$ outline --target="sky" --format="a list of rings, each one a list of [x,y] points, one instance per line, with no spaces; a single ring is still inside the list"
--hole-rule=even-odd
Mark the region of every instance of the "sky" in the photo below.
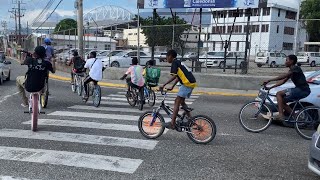
[[[111,5],[123,7],[133,13],[137,12],[136,4],[138,0],[84,0],[84,13],[88,12],[93,9],[100,6],[107,5]],[[22,24],[26,24],[27,21],[31,23],[38,14],[39,14],[49,1],[50,0],[22,0],[25,4],[21,5],[26,9],[25,15],[22,19]],[[0,0],[0,21],[9,21],[9,26],[12,27],[14,26],[14,19],[10,19],[10,13],[8,13],[8,10],[15,6],[11,2],[17,0]],[[63,0],[62,2],[55,12],[55,16],[63,16],[68,17],[73,16],[75,12],[74,5],[74,0]],[[269,0],[269,3],[277,3],[277,4],[289,6],[294,8],[298,8],[298,0]],[[53,10],[60,0],[56,0],[48,12],[49,14]]]

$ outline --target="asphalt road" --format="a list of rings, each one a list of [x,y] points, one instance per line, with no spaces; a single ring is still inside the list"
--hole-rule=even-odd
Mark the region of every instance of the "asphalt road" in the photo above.
[[[12,95],[17,92],[14,81],[4,83],[0,88],[0,176],[11,176],[30,179],[64,179],[68,180],[97,179],[146,179],[150,180],[169,179],[242,179],[306,179],[310,180],[320,179],[307,168],[308,148],[310,142],[303,139],[292,129],[274,125],[264,132],[257,134],[247,133],[240,125],[238,121],[238,113],[241,106],[252,98],[238,97],[206,96],[204,95],[196,96],[190,102],[192,107],[196,109],[192,114],[204,114],[210,116],[215,122],[218,130],[216,138],[209,145],[196,145],[183,133],[169,131],[154,141],[146,140],[136,129],[137,122],[136,118],[142,112],[133,112],[138,108],[130,108],[121,96],[124,90],[120,89],[103,88],[104,104],[98,109],[91,109],[91,103],[84,104],[78,95],[72,93],[68,83],[56,81],[49,81],[51,94],[46,114],[40,116],[40,123],[39,132],[31,133],[29,122],[31,116],[23,113],[24,109],[20,105],[21,101],[18,95]],[[18,75],[23,75],[26,69],[14,62],[12,66],[12,80]]]

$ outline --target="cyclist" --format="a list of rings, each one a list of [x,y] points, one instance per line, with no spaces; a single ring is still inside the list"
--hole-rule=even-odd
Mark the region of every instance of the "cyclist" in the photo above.
[[[44,88],[45,80],[47,77],[47,72],[50,71],[54,74],[56,69],[55,64],[55,60],[52,61],[52,65],[49,61],[45,61],[46,54],[46,50],[43,46],[39,46],[37,47],[36,47],[33,54],[29,53],[28,52],[27,58],[23,61],[25,62],[21,62],[21,65],[26,65],[28,66],[28,70],[25,76],[18,76],[16,79],[16,84],[23,101],[22,106],[27,108],[28,104],[28,99],[26,96],[25,89],[29,92],[38,92],[42,90]]]
[[[175,129],[176,119],[176,118],[178,114],[180,105],[185,109],[189,109],[185,102],[185,99],[190,97],[194,88],[197,86],[195,77],[193,75],[190,69],[182,62],[176,59],[178,53],[174,50],[169,50],[166,57],[168,62],[171,64],[171,72],[172,78],[169,79],[164,85],[160,86],[160,90],[161,89],[165,88],[166,85],[172,82],[174,82],[172,87],[167,90],[172,90],[179,81],[181,84],[179,91],[175,100],[172,118],[172,121],[168,123],[165,123],[165,127],[171,129]],[[187,114],[190,118],[192,116],[191,115],[188,111]]]
[[[46,50],[46,56],[45,60],[49,61],[50,63],[54,57],[54,49],[51,45],[51,39],[49,38],[45,38],[44,41],[45,44],[44,47]]]
[[[90,52],[89,58],[84,66],[85,69],[89,68],[89,74],[84,80],[84,89],[85,95],[83,99],[83,101],[87,101],[89,97],[88,84],[89,83],[92,81],[95,83],[102,80],[103,64],[101,60],[96,58],[96,53],[97,52],[94,51]]]
[[[84,70],[84,65],[87,63],[79,56],[78,51],[74,51],[73,54],[74,57],[72,58],[68,64],[69,67],[72,63],[73,65],[73,67],[71,71],[71,84],[75,83],[74,82],[74,75],[77,73],[82,73]]]
[[[311,92],[305,76],[302,70],[299,66],[295,65],[297,64],[297,57],[294,55],[289,55],[286,60],[285,64],[289,69],[288,73],[264,82],[263,85],[265,86],[270,82],[275,81],[279,81],[274,85],[270,87],[265,87],[267,91],[268,90],[282,85],[286,83],[290,78],[296,87],[280,91],[276,94],[278,105],[279,112],[279,116],[276,118],[279,120],[285,120],[284,111],[289,114],[293,111],[292,110],[288,104],[286,103],[291,102],[299,100],[304,98],[308,96]]]
[[[139,94],[140,93],[143,100],[144,102],[144,96],[143,89],[145,82],[145,80],[143,76],[143,72],[144,70],[142,66],[138,65],[138,59],[135,57],[133,57],[132,60],[132,66],[130,66],[125,74],[119,79],[123,80],[130,74],[131,77],[129,78],[127,78],[128,90],[129,92],[130,90],[130,88],[135,88],[139,90]]]

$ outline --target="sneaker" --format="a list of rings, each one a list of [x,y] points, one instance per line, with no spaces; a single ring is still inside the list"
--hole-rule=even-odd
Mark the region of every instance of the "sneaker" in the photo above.
[[[25,108],[29,107],[28,106],[28,104],[26,104],[22,103],[21,106]]]

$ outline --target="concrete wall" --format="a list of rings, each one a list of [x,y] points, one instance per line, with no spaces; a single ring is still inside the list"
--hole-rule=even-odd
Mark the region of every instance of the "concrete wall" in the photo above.
[[[271,78],[270,76],[257,76],[242,75],[220,74],[212,74],[198,73],[194,73],[194,75],[198,83],[198,87],[211,88],[231,89],[244,90],[257,90],[260,88],[260,84],[264,81]],[[128,69],[120,68],[107,68],[104,72],[104,79],[108,80],[119,80],[123,75],[126,71]],[[169,72],[163,71],[161,73],[160,85],[166,82],[170,77]],[[63,65],[59,64],[61,65],[57,65],[57,69],[64,72],[70,72],[71,67]]]

